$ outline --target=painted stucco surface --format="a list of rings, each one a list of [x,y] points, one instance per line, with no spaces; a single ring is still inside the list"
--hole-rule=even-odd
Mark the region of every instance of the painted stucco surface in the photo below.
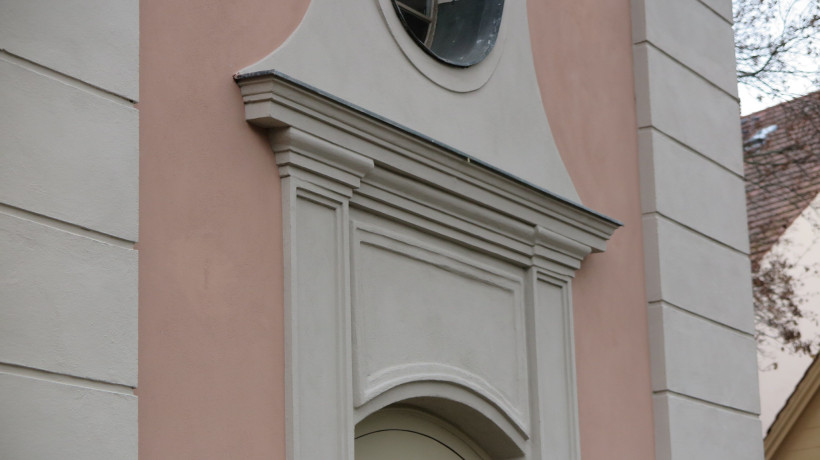
[[[579,200],[555,146],[543,108],[537,95],[538,83],[533,67],[525,1],[506,2],[496,45],[484,61],[468,68],[459,69],[441,65],[422,52],[403,29],[389,0],[349,0],[342,2],[331,0],[313,0],[300,26],[286,43],[252,66],[241,71],[242,76],[273,69],[432,138],[534,184],[574,201]]]
[[[618,458],[645,459],[654,458],[647,316],[644,284],[638,168],[637,132],[634,99],[629,1],[605,2],[590,0],[563,0],[552,2],[529,2],[530,25],[537,73],[550,125],[560,153],[584,205],[621,220],[626,225],[614,234],[605,253],[592,255],[586,259],[573,284],[580,429],[582,457],[586,460]]]
[[[263,56],[290,34],[304,13],[305,1],[148,0],[141,2],[140,238],[139,435],[140,459],[284,458],[281,219],[278,173],[266,137],[245,123],[242,100],[231,75]]]
[[[140,458],[271,458],[284,457],[281,219],[279,178],[267,138],[246,124],[240,95],[230,76],[275,49],[295,29],[308,5],[306,0],[217,2],[144,0],[141,4],[140,325]],[[603,254],[589,256],[574,283],[575,318],[582,455],[586,459],[653,457],[646,305],[644,294],[629,2],[625,2],[566,1],[528,3],[536,68],[553,134],[583,204],[626,222]]]
[[[0,1],[0,459],[79,458],[137,460],[137,343],[138,185],[138,50],[138,0],[48,2],[37,0],[22,2]]]

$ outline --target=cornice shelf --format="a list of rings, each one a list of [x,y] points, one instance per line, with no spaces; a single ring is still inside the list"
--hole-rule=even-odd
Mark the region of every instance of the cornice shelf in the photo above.
[[[410,212],[417,215],[427,214],[426,219],[471,233],[485,240],[499,237],[514,241],[500,244],[524,257],[547,257],[574,270],[580,268],[580,262],[588,253],[604,251],[608,238],[623,223],[519,178],[496,167],[402,125],[279,72],[272,70],[234,76],[244,98],[247,121],[256,126],[272,129],[272,140],[280,166],[290,167],[297,162],[294,151],[310,160],[301,161],[302,167],[310,169],[309,163],[321,169],[337,158],[339,165],[333,167],[347,172],[349,164],[374,164],[376,169],[358,167],[362,174],[353,180],[348,172],[333,179],[327,172],[314,172],[356,189],[361,203],[371,200],[392,204],[396,208],[417,207]],[[294,128],[303,134],[285,134],[286,128]],[[480,236],[480,229],[496,234]],[[312,141],[303,140],[314,136],[319,139]]]

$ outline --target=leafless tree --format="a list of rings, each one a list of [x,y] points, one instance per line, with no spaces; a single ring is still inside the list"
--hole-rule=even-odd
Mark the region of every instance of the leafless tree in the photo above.
[[[753,116],[743,120],[748,201],[777,201],[794,208],[793,216],[812,202],[820,187],[820,93],[793,99],[820,88],[820,4],[817,0],[733,0],[738,84],[760,100],[772,101],[772,105],[785,102],[776,113],[764,113],[757,119]],[[782,350],[797,354],[815,355],[818,350],[818,338],[801,335],[799,320],[811,314],[804,311],[805,300],[798,296],[801,272],[812,273],[817,267],[804,267],[778,253],[770,253],[764,258],[773,243],[772,235],[781,235],[786,223],[773,220],[768,223],[749,223],[752,242],[752,279],[758,344],[775,342]],[[767,126],[780,131],[770,139],[754,136]],[[755,238],[769,240],[755,246]]]
[[[749,89],[760,98],[767,98],[783,102],[816,89],[820,83],[818,72],[820,60],[820,3],[815,0],[733,0],[738,84]]]

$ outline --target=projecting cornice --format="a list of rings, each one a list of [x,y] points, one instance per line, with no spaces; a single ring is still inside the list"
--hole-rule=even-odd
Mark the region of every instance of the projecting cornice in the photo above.
[[[439,225],[438,233],[458,230],[493,246],[507,258],[530,264],[521,258],[547,258],[575,271],[588,253],[602,251],[620,222],[528,182],[408,128],[278,72],[271,71],[244,75],[236,77],[245,102],[246,119],[256,126],[272,128],[272,141],[278,164],[286,170],[297,167],[357,191],[352,203],[368,207],[389,207],[398,215],[421,217],[430,225]]]

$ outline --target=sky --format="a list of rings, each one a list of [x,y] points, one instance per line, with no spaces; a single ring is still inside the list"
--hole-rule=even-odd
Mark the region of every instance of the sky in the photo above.
[[[738,90],[740,101],[740,105],[741,115],[744,116],[774,106],[786,100],[774,98],[770,95],[753,90],[743,85],[739,85]],[[817,89],[817,87],[804,80],[800,80],[793,83],[790,93],[795,98],[805,95]]]
[[[773,98],[771,95],[757,91],[744,85],[738,85],[738,91],[740,99],[740,105],[741,115],[744,116],[767,108],[786,101],[783,99]],[[818,89],[816,86],[806,79],[793,79],[789,92],[793,97],[787,99],[792,99],[802,96]],[[807,62],[806,67],[813,66],[818,68],[818,73],[820,73],[820,67],[817,62]]]
[[[797,69],[805,70],[814,72],[815,77],[797,77],[788,79],[785,83],[788,88],[781,88],[789,95],[784,98],[775,98],[768,94],[743,85],[738,86],[741,109],[741,115],[747,115],[786,101],[802,96],[818,89],[817,85],[820,74],[820,60],[816,57],[793,55],[791,61],[792,66]],[[784,23],[792,21],[801,16],[811,13],[812,8],[817,8],[816,0],[780,0],[780,20],[771,22],[771,34],[778,37],[782,32]],[[818,40],[820,40],[820,34],[818,34]]]

